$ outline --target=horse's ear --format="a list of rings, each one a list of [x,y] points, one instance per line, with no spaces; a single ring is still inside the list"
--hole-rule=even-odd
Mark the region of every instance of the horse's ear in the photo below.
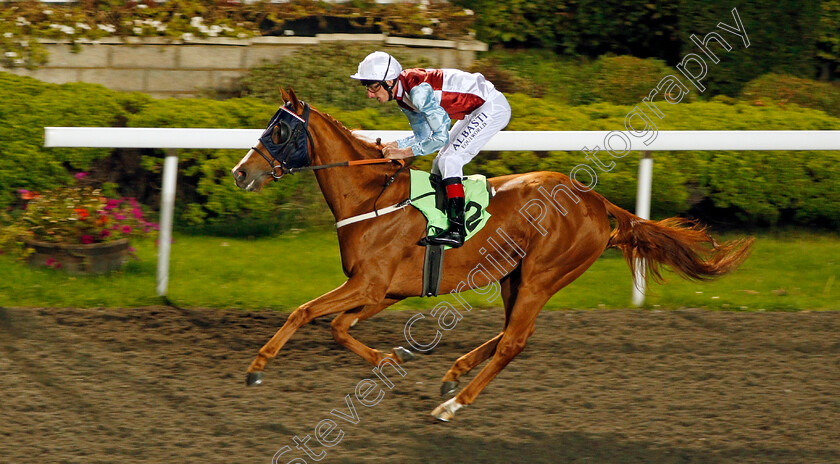
[[[289,94],[285,89],[281,87],[280,89],[282,100],[283,98],[283,103],[285,103],[291,100],[291,98]]]
[[[303,106],[296,96],[295,92],[294,91],[290,86],[288,94],[288,98],[286,98],[286,101],[292,103],[292,108],[296,111]]]

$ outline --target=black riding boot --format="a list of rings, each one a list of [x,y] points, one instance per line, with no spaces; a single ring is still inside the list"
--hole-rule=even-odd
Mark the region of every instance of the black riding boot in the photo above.
[[[457,197],[453,198],[447,198],[447,215],[449,222],[449,229],[438,234],[427,237],[426,241],[431,244],[436,245],[444,245],[454,248],[458,248],[462,246],[466,237],[465,220],[465,201],[464,197]]]

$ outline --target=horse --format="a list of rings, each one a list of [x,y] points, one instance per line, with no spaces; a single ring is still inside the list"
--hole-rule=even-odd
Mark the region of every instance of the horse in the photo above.
[[[487,179],[495,193],[487,209],[491,216],[485,227],[461,247],[446,251],[439,293],[456,293],[498,284],[504,307],[504,328],[491,339],[457,359],[443,377],[441,391],[445,395],[456,391],[460,377],[489,359],[487,365],[453,397],[436,407],[431,414],[439,420],[450,421],[458,409],[473,403],[482,390],[525,348],[527,339],[534,332],[537,315],[551,297],[586,271],[611,246],[622,251],[633,275],[641,265],[654,280],[662,281],[660,271],[665,265],[687,280],[705,280],[721,276],[737,268],[748,257],[753,239],[748,237],[718,244],[698,222],[673,217],[659,221],[646,220],[618,207],[596,192],[562,174],[554,172],[530,172]],[[409,361],[414,354],[399,346],[389,353],[370,348],[347,333],[349,328],[405,298],[420,296],[425,248],[416,244],[426,233],[426,218],[414,208],[396,208],[387,215],[379,207],[398,204],[409,196],[409,175],[404,165],[382,158],[381,145],[357,136],[338,121],[300,101],[292,89],[281,91],[284,102],[260,139],[231,171],[238,188],[258,192],[267,184],[299,170],[312,169],[326,201],[337,222],[368,214],[368,218],[337,229],[342,268],[348,280],[337,288],[296,308],[272,338],[261,348],[247,371],[246,385],[257,385],[264,381],[264,369],[298,328],[323,315],[338,314],[330,323],[334,340],[375,366]]]

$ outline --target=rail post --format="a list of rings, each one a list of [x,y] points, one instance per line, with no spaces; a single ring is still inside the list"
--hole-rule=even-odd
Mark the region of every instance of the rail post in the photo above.
[[[157,296],[165,297],[167,293],[169,274],[169,262],[172,239],[172,233],[178,160],[176,149],[169,149],[165,159],[163,173],[158,246],[158,261],[156,283]]]
[[[636,215],[643,219],[650,219],[650,207],[652,175],[652,159],[651,152],[647,151],[643,151],[640,159],[637,190],[636,209]],[[645,276],[645,263],[643,259],[637,258],[632,297],[632,304],[637,307],[643,306],[644,302],[646,289]]]

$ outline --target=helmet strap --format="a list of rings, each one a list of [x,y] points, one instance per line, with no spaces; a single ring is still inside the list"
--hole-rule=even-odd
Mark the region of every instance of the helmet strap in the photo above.
[[[395,79],[394,84],[389,86],[386,81],[382,80],[384,81],[380,81],[380,85],[387,91],[389,96],[389,100],[388,101],[394,100],[393,89],[396,85],[396,81]]]
[[[389,54],[388,57],[388,61],[385,72],[383,78],[380,82],[380,85],[385,88],[388,93],[389,97],[389,101],[393,100],[394,98],[392,91],[394,85],[390,85],[390,86],[386,83],[386,79],[389,71],[392,58]],[[396,79],[395,82],[396,84]]]

